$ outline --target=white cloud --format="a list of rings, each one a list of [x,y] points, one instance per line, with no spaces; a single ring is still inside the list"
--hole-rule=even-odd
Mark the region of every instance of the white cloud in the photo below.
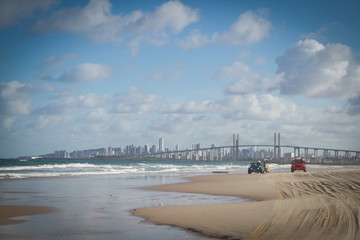
[[[57,1],[51,0],[30,0],[32,1],[24,0],[0,0],[0,29],[3,29],[19,23],[22,20],[32,15],[35,10],[46,10],[53,5]]]
[[[237,18],[235,22],[231,25],[229,30],[224,32],[216,32],[210,36],[202,33],[198,30],[192,31],[184,40],[180,41],[180,45],[185,49],[189,50],[199,48],[207,44],[214,43],[218,44],[239,45],[253,44],[267,37],[272,26],[270,21],[266,19],[264,11],[260,10],[256,12],[250,10],[244,13]]]
[[[131,88],[126,92],[118,94],[114,97],[114,102],[113,111],[117,113],[136,113],[153,112],[157,112],[163,108],[164,101],[163,97],[156,95],[145,95],[140,92],[137,88]]]
[[[154,72],[150,74],[146,73],[141,74],[137,79],[138,81],[145,80],[149,80],[155,82],[171,81],[179,79],[182,75],[183,75],[184,71],[179,69],[171,71],[166,71],[162,69],[159,69]]]
[[[2,120],[2,126],[8,128],[12,126],[16,119],[16,116],[21,115],[25,115],[29,114],[31,110],[32,100],[29,94],[29,89],[31,88],[29,85],[15,81],[9,82],[0,82],[0,116]]]
[[[224,67],[217,71],[214,76],[215,78],[223,81],[226,80],[233,81],[233,83],[227,87],[226,91],[229,93],[235,93],[233,94],[239,93],[243,94],[244,93],[251,93],[261,91],[270,91],[278,88],[279,84],[282,80],[281,74],[276,75],[271,78],[266,78],[261,76],[255,72],[247,65],[241,62],[236,61],[232,65]]]
[[[141,44],[145,43],[153,46],[160,47],[165,45],[168,44],[169,40],[169,38],[165,31],[162,32],[157,34],[150,34],[152,35],[147,34],[143,34],[139,35],[128,41],[128,45],[131,49],[131,54],[133,57],[137,57],[140,49]]]
[[[231,26],[229,31],[222,33],[217,36],[213,36],[215,39],[218,38],[222,41],[229,44],[234,45],[250,44],[255,43],[259,41],[268,36],[269,32],[271,28],[271,23],[260,14],[254,12],[250,10],[239,16],[235,23]]]
[[[223,112],[224,117],[233,119],[234,120],[251,120],[270,121],[283,118],[287,115],[292,116],[296,114],[297,108],[295,104],[274,96],[270,94],[263,94],[259,95],[251,94],[246,94],[244,95],[229,95],[221,102],[223,106],[226,106],[224,113]]]
[[[197,49],[211,42],[212,41],[210,37],[208,35],[204,34],[201,33],[200,30],[196,29],[192,31],[191,31],[189,35],[183,40],[182,40],[179,42],[180,44],[183,49],[190,50]]]
[[[201,102],[190,101],[185,103],[173,103],[166,105],[166,106],[163,111],[164,113],[179,114],[195,114],[210,113],[214,113],[218,110],[222,110],[220,108],[221,106],[215,101],[205,100]]]
[[[324,45],[317,41],[312,39],[308,39],[303,41],[299,41],[289,49],[287,49],[283,55],[279,57],[276,61],[278,68],[277,72],[283,74],[283,80],[280,85],[281,94],[296,94],[311,97],[351,98],[357,96],[360,88],[360,66],[355,60],[351,49],[347,46],[340,44],[330,44]]]
[[[47,105],[36,110],[37,113],[43,115],[71,115],[81,110],[86,110],[90,109],[97,108],[104,105],[109,101],[109,97],[106,95],[101,96],[93,93],[87,93],[89,94],[73,97],[75,96],[68,97],[64,99],[58,99],[54,101],[48,103]]]
[[[91,0],[86,6],[63,9],[53,13],[48,19],[44,19],[37,22],[31,27],[31,32],[38,33],[53,31],[66,31],[86,36],[96,42],[117,41],[122,41],[127,36],[137,36],[137,34],[157,34],[168,29],[175,33],[179,33],[185,27],[194,22],[198,21],[199,15],[197,10],[194,10],[178,1],[172,1],[166,2],[161,5],[153,12],[145,13],[140,10],[134,11],[126,15],[117,15],[111,13],[112,5],[108,0]]]
[[[0,85],[0,95],[1,103],[2,107],[1,108],[2,113],[17,114],[29,114],[30,112],[31,102],[32,102],[29,96],[28,91],[28,86],[25,84],[21,83],[17,81],[12,81],[10,82],[1,82]]]
[[[168,27],[177,34],[184,28],[190,24],[198,21],[199,17],[198,11],[190,8],[183,4],[179,1],[171,1],[164,3],[156,9],[154,13],[143,14],[139,19],[142,24],[139,25],[139,31],[150,30],[161,31]]]
[[[111,75],[111,69],[107,65],[92,63],[83,63],[73,68],[68,72],[63,73],[61,76],[56,79],[57,81],[66,82],[95,82],[104,80],[110,77]]]
[[[360,65],[356,61],[350,48],[341,44],[330,44],[324,45],[317,41],[309,38],[308,40],[300,41],[295,44],[276,60],[278,67],[277,73],[270,77],[264,77],[255,72],[247,65],[241,62],[236,61],[232,65],[221,68],[214,74],[214,78],[221,80],[233,81],[226,89],[226,92],[232,94],[240,94],[267,91],[280,90],[280,93],[287,95],[302,95],[308,97],[320,98],[322,97],[348,99],[357,97],[360,91]]]
[[[204,116],[209,115],[215,116],[213,115],[221,116],[225,119],[236,121],[241,120],[246,120],[269,121],[282,118],[286,115],[296,115],[297,108],[295,104],[283,99],[274,96],[270,94],[263,94],[259,95],[251,94],[243,94],[241,95],[227,95],[225,98],[217,100],[206,100],[199,102],[192,101],[183,103],[173,103],[167,104],[163,111],[160,108],[159,110],[166,114],[200,115]]]

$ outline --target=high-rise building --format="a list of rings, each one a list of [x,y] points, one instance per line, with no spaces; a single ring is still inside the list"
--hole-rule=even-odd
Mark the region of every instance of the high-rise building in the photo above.
[[[159,152],[164,152],[165,150],[164,142],[164,138],[160,138],[159,141]]]
[[[149,145],[145,145],[144,147],[144,151],[145,153],[149,153],[150,151]]]
[[[151,153],[156,153],[157,151],[157,146],[156,145],[152,145],[151,149]]]
[[[109,156],[112,156],[113,154],[113,150],[111,146],[109,146],[107,150],[107,154],[105,155]]]

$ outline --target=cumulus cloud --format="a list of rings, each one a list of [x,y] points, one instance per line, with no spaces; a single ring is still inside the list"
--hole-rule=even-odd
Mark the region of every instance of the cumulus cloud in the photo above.
[[[154,112],[158,112],[163,106],[164,101],[163,97],[156,95],[146,95],[142,93],[136,88],[130,88],[127,92],[117,94],[114,98],[114,102],[113,111],[117,113],[135,113]]]
[[[287,114],[295,114],[297,109],[296,105],[288,101],[274,96],[270,94],[262,94],[258,95],[250,93],[252,94],[232,95],[227,95],[225,98],[217,100],[206,100],[199,102],[192,101],[183,103],[174,103],[166,104],[166,106],[162,112],[168,114],[182,114],[187,115],[191,114],[200,115],[217,115],[221,116],[225,119],[240,120],[255,120],[266,121],[276,119],[278,119]]]
[[[282,55],[275,60],[278,66],[277,72],[273,76],[267,77],[262,76],[251,69],[248,65],[237,61],[230,65],[220,69],[214,74],[214,78],[223,81],[227,80],[233,82],[226,88],[226,92],[230,94],[242,94],[266,91],[280,90],[280,94],[291,95],[300,95],[308,97],[321,98],[325,97],[329,98],[354,99],[358,97],[360,86],[360,64],[355,60],[354,55],[349,47],[341,44],[329,44],[325,45],[313,39],[306,40],[297,42]],[[352,103],[352,99],[348,103]]]
[[[191,31],[189,35],[183,40],[180,41],[180,44],[183,49],[190,50],[197,49],[203,47],[203,46],[212,42],[214,41],[206,34],[202,34],[200,30],[196,29],[192,31]]]
[[[168,35],[165,31],[157,34],[150,34],[152,35],[146,34],[141,34],[128,41],[128,45],[131,49],[131,54],[133,57],[137,57],[140,50],[141,45],[144,43],[154,46],[159,47],[163,46],[169,43],[169,39]]]
[[[299,119],[298,116],[300,110],[293,102],[267,94],[256,95],[254,94],[244,94],[240,95],[228,95],[223,98],[216,100],[209,100],[197,102],[171,103],[166,105],[168,109],[156,118],[152,118],[151,125],[147,128],[151,131],[154,131],[153,135],[161,133],[162,137],[168,135],[172,138],[171,141],[177,144],[182,143],[188,143],[190,135],[191,143],[202,142],[202,144],[209,140],[208,144],[212,143],[221,144],[226,138],[234,133],[238,132],[243,136],[247,136],[250,142],[262,142],[265,134],[271,137],[272,129],[279,129],[279,123],[283,124],[291,122],[295,119]],[[175,134],[177,139],[172,139]]]
[[[278,88],[279,84],[282,80],[281,74],[276,75],[270,78],[263,77],[255,72],[247,65],[241,62],[236,61],[232,65],[224,67],[217,71],[214,76],[216,79],[224,81],[225,80],[234,81],[226,88],[226,92],[231,94],[235,94],[240,93],[240,94],[257,92],[260,91],[270,91]]]
[[[291,48],[287,49],[283,55],[277,58],[276,62],[278,66],[277,72],[283,75],[283,80],[280,85],[280,90],[282,94],[296,95],[303,95],[309,97],[351,98],[357,96],[360,88],[360,65],[355,60],[352,51],[348,46],[340,44],[329,44],[325,45],[313,39],[307,39],[294,44]]]
[[[211,113],[215,113],[216,110],[221,110],[219,104],[215,101],[205,100],[201,102],[190,101],[185,103],[173,103],[166,105],[166,106],[163,110],[164,113],[177,114],[196,114]]]
[[[46,10],[53,5],[57,1],[53,0],[34,0],[30,1],[26,0],[15,0],[17,1],[9,0],[0,0],[0,29],[3,29],[19,23],[21,20],[26,18],[32,15],[35,10]]]
[[[223,114],[225,118],[230,118],[236,120],[253,120],[270,121],[275,119],[279,119],[287,115],[292,115],[296,114],[297,108],[295,104],[280,98],[274,96],[270,94],[263,94],[259,95],[251,94],[247,94],[243,95],[230,95],[220,102],[222,106],[226,106],[226,110]]]
[[[268,36],[269,32],[271,28],[271,24],[268,20],[263,17],[261,10],[258,14],[250,10],[239,16],[237,20],[232,24],[229,31],[220,34],[216,34],[212,37],[216,39],[218,38],[227,43],[233,45],[249,44],[257,42]]]
[[[49,102],[47,105],[37,109],[35,113],[42,115],[63,115],[63,116],[71,114],[80,110],[97,108],[106,104],[109,98],[105,95],[103,96],[92,93],[87,94],[74,97],[74,96],[69,97],[62,99],[58,99],[54,101]]]
[[[92,63],[83,63],[73,68],[68,72],[63,73],[61,76],[56,79],[55,80],[63,82],[95,82],[104,80],[111,76],[111,69],[107,65]]]
[[[126,15],[117,15],[111,13],[112,5],[108,0],[91,0],[85,7],[74,7],[60,10],[54,13],[47,19],[40,20],[31,26],[30,30],[34,33],[38,33],[56,31],[65,31],[70,32],[88,37],[95,42],[116,41],[122,41],[127,36],[136,36],[140,33],[148,34],[151,33],[158,33],[170,29],[174,34],[178,33],[185,27],[194,22],[198,21],[199,15],[197,10],[192,9],[178,1],[172,1],[166,2],[161,5],[152,12],[146,13],[140,10],[134,11]]]
[[[30,96],[29,91],[31,87],[29,85],[15,81],[9,82],[0,82],[0,116],[2,120],[2,126],[9,129],[16,120],[16,116],[21,115],[26,115],[30,113],[31,109],[32,100]]]
[[[251,10],[244,13],[237,18],[235,22],[231,25],[229,30],[224,32],[216,32],[210,36],[202,33],[198,30],[192,31],[184,40],[180,41],[180,45],[185,49],[189,50],[199,48],[207,44],[214,43],[220,44],[237,45],[241,45],[252,44],[258,42],[268,36],[270,30],[272,26],[270,21],[266,19],[266,15],[264,10],[260,10],[256,12]]]

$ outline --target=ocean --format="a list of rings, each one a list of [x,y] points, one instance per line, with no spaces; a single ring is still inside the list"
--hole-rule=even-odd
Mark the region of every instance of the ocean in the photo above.
[[[0,179],[12,179],[40,177],[84,176],[107,175],[114,175],[122,177],[143,177],[154,176],[181,177],[211,174],[217,171],[223,171],[235,174],[240,174],[247,173],[247,169],[249,162],[205,161],[190,161],[168,160],[138,160],[94,159],[77,160],[69,159],[30,159],[26,160],[12,159],[0,159]],[[290,164],[278,165],[280,164],[270,164],[271,172],[290,171]],[[336,168],[343,168],[340,166],[331,166],[309,165],[307,169]]]
[[[210,174],[214,171],[227,171],[233,173],[245,171],[248,164],[247,162],[238,162],[234,163],[230,162],[189,161],[154,160],[124,160],[102,159],[90,159],[80,160],[62,159],[58,160],[52,159],[32,159],[26,160],[2,159],[0,162],[0,179],[5,179],[41,177],[83,176],[105,175],[115,175],[123,177],[144,177],[156,175],[157,176],[189,176]]]

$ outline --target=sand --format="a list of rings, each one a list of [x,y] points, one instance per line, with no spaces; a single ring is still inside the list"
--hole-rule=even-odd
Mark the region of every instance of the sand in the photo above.
[[[251,201],[243,203],[207,205],[177,206],[171,206],[134,209],[133,214],[144,218],[149,222],[157,224],[176,226],[209,237],[233,239],[360,239],[359,221],[360,217],[360,169],[334,170],[306,172],[241,175],[224,175],[202,176],[190,178],[191,182],[151,187],[152,190],[239,196],[247,198]]]
[[[11,218],[23,216],[27,216],[40,214],[44,214],[52,212],[53,212],[57,209],[51,207],[33,206],[0,206],[0,225],[4,225],[21,223],[26,221],[27,220],[15,219],[11,219]]]
[[[56,209],[51,207],[33,206],[0,206],[0,225],[4,225],[17,224],[21,223],[26,222],[26,220],[20,219],[13,219],[11,218],[20,217],[42,214],[50,213],[56,211]],[[6,234],[0,233],[0,239],[22,238],[24,236],[18,236],[15,234]]]

